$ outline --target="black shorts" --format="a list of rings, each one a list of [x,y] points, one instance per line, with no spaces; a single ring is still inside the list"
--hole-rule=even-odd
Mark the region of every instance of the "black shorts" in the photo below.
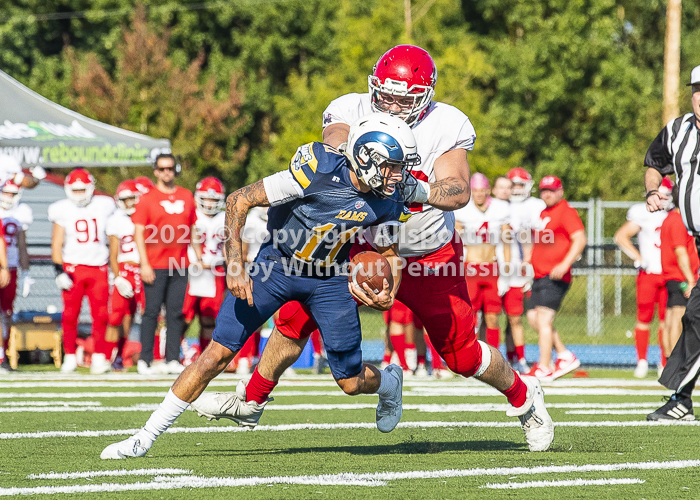
[[[688,299],[686,299],[682,292],[680,288],[680,284],[684,282],[676,280],[668,280],[665,285],[668,293],[667,307],[674,307],[679,306],[686,307]]]
[[[532,287],[532,292],[529,304],[530,308],[535,308],[539,306],[548,308],[558,312],[562,302],[571,284],[560,280],[552,280],[547,276],[534,280]]]

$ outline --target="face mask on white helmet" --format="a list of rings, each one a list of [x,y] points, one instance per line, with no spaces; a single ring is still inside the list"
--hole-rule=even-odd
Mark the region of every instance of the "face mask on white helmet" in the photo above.
[[[0,194],[0,208],[7,210],[11,210],[17,207],[19,203],[21,197],[21,193],[22,189],[15,185],[5,185],[2,190]]]
[[[69,185],[64,186],[66,195],[72,202],[81,207],[86,206],[89,204],[94,193],[94,185],[84,183],[81,181],[77,181]],[[81,192],[75,192],[77,191],[83,191]]]
[[[346,154],[357,176],[378,195],[384,197],[391,196],[395,189],[402,189],[402,181],[396,182],[394,187],[389,185],[389,178],[382,175],[382,167],[386,164],[393,166],[400,166],[403,180],[411,169],[420,163],[416,142],[409,126],[401,119],[393,116],[376,113],[372,113],[357,120],[350,128],[347,144]]]

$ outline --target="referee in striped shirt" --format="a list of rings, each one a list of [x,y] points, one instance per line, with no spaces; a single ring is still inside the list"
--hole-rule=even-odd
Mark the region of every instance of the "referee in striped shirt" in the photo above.
[[[685,226],[695,238],[696,245],[700,245],[700,65],[691,71],[691,99],[693,111],[669,122],[653,141],[645,157],[645,180],[647,209],[652,212],[663,209],[664,202],[669,197],[657,191],[664,176],[675,174],[679,190],[679,207]],[[661,384],[675,392],[666,404],[647,416],[647,420],[694,420],[691,397],[693,389],[700,373],[700,287],[696,286],[692,290],[682,322],[682,333],[659,380]]]

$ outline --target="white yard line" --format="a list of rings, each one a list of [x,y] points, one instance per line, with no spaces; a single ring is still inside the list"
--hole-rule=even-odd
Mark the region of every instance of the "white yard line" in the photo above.
[[[479,488],[500,489],[517,489],[534,488],[557,487],[603,486],[608,485],[620,485],[643,484],[645,480],[634,478],[606,479],[585,480],[580,478],[573,480],[547,481],[533,481],[521,483],[488,483]]]
[[[582,415],[641,415],[651,413],[655,411],[661,405],[660,403],[653,407],[637,409],[618,410],[610,409],[606,409],[578,410],[574,410],[566,411],[565,414]]]
[[[267,425],[258,426],[251,430],[245,427],[229,426],[197,427],[171,427],[166,433],[177,434],[182,433],[193,434],[251,432],[273,432],[317,430],[360,429],[374,430],[377,425],[373,422],[347,423],[323,424],[308,423],[298,424]],[[0,433],[0,440],[19,439],[35,439],[77,437],[127,436],[135,434],[139,429],[119,429],[121,430],[85,431],[47,431],[27,433]],[[591,427],[644,427],[667,426],[700,426],[700,421],[661,421],[657,422],[641,421],[575,421],[573,422],[559,422],[554,425],[558,427],[586,428]],[[448,428],[515,428],[520,426],[518,421],[504,422],[455,422],[433,421],[420,421],[416,422],[401,422],[398,428],[409,429]]]
[[[59,479],[63,480],[74,479],[100,477],[113,477],[136,476],[174,475],[191,474],[193,470],[168,468],[156,469],[115,470],[93,471],[70,473],[59,473],[31,474],[26,477],[29,479],[43,480],[54,479]]]
[[[81,401],[73,402],[51,401],[18,401],[16,402],[8,402],[0,403],[0,408],[5,407],[44,407],[57,405],[69,407],[78,407],[101,406],[102,403],[97,401]]]

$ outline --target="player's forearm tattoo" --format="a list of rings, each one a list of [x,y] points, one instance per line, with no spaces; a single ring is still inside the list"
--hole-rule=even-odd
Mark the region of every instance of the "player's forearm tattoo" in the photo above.
[[[430,184],[430,198],[429,203],[437,208],[452,209],[461,208],[468,200],[469,187],[468,183],[461,179],[455,178],[445,178]]]
[[[258,206],[268,206],[269,204],[262,179],[250,185],[244,187],[227,196],[225,221],[227,232],[224,248],[224,256],[227,264],[233,262],[238,263],[242,263],[242,246],[241,233],[246,221],[248,211],[253,207]]]

